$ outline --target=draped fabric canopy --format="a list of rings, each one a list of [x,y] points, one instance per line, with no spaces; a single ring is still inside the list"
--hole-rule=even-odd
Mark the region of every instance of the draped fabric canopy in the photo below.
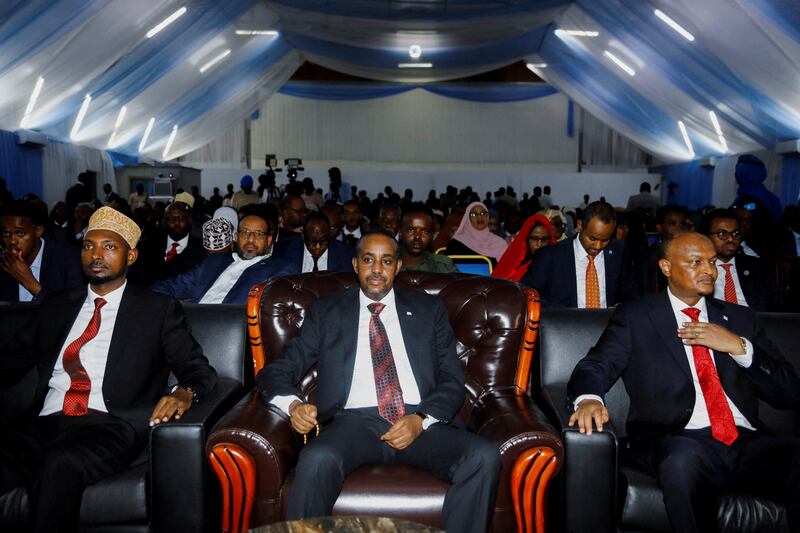
[[[537,97],[521,89],[466,88],[442,82],[491,70],[524,59],[540,77],[640,146],[668,162],[772,147],[781,140],[800,138],[800,4],[795,0],[350,0],[143,0],[128,2],[108,0],[11,0],[0,3],[0,130],[34,129],[60,139],[143,158],[170,160],[201,147],[240,123],[285,84],[305,59],[344,73],[391,83],[370,88],[345,87],[323,95],[297,85],[284,88],[288,94],[344,99],[373,98],[420,86],[449,97],[502,102]],[[153,35],[156,26],[171,18],[172,22]]]

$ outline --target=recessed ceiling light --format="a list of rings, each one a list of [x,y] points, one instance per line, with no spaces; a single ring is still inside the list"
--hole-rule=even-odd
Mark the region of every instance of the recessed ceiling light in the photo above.
[[[187,7],[181,7],[164,20],[147,32],[146,37],[151,38],[168,26],[187,12]]]
[[[421,46],[417,45],[411,45],[408,52],[410,57],[413,59],[419,59],[422,55],[422,50]]]
[[[235,30],[235,35],[256,36],[277,36],[280,32],[273,30]]]
[[[686,128],[683,122],[679,120],[678,123],[679,128],[688,151],[691,158],[694,158],[695,154],[692,143],[690,139]]]
[[[636,73],[635,70],[625,63],[615,55],[607,50],[602,53],[607,57],[621,69],[629,75],[634,77]]]
[[[205,64],[199,68],[200,73],[203,73],[218,63],[232,53],[231,49],[227,49],[213,58]]]
[[[417,68],[421,69],[428,68],[432,68],[434,64],[430,63],[400,63],[399,65],[398,63],[398,68],[403,68],[410,69]]]
[[[70,134],[71,140],[76,138],[81,126],[87,112],[92,99],[91,94],[86,94],[81,106]]]
[[[682,36],[687,40],[691,42],[695,40],[694,36],[674,20],[659,9],[655,9],[654,14],[661,20]]]

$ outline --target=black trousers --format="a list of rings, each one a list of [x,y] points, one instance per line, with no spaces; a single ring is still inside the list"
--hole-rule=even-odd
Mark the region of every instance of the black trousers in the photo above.
[[[401,464],[419,467],[452,484],[444,499],[443,521],[446,531],[454,533],[487,532],[494,505],[501,463],[498,449],[493,443],[467,431],[443,424],[435,424],[424,430],[416,440],[404,450],[396,450],[378,438],[391,427],[387,421],[378,416],[376,408],[341,410],[321,431],[319,437],[310,440],[301,452],[295,472],[295,479],[287,504],[287,520],[330,515],[346,476],[360,466],[368,464]]]
[[[4,430],[0,445],[0,492],[6,492],[20,486],[27,487],[30,512],[30,530],[34,532],[71,532],[79,530],[79,515],[83,490],[86,486],[123,469],[134,459],[141,447],[133,427],[122,419],[101,413],[90,413],[79,417],[56,415],[25,419]]]
[[[800,439],[774,437],[741,428],[739,437],[730,447],[713,438],[709,429],[687,430],[659,441],[650,450],[651,469],[657,477],[664,495],[664,501],[673,530],[683,532],[712,532],[720,530],[717,519],[720,494],[728,491],[739,492],[785,503],[791,531],[800,531]]]

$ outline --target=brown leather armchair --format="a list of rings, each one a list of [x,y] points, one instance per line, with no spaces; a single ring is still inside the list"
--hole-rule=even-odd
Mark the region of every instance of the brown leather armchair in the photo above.
[[[457,352],[465,369],[466,399],[460,413],[468,429],[496,443],[501,452],[503,466],[491,531],[544,532],[546,498],[549,481],[560,467],[563,453],[560,438],[527,393],[534,345],[538,330],[539,306],[536,292],[506,280],[462,274],[436,274],[420,272],[403,272],[394,280],[397,286],[416,288],[443,298],[457,339]],[[256,393],[249,394],[214,427],[206,446],[212,466],[220,479],[223,496],[223,531],[236,532],[282,519],[294,468],[303,440],[293,432],[287,416],[274,407],[266,406]],[[405,466],[366,466],[348,475],[333,514],[379,515],[406,519],[441,527],[441,508],[448,484],[423,471]],[[252,289],[247,309],[250,344],[257,372],[270,359],[279,355],[286,341],[298,332],[307,307],[319,296],[358,284],[354,273],[324,273],[278,277]],[[316,372],[313,368],[297,386],[298,395],[313,402]]]

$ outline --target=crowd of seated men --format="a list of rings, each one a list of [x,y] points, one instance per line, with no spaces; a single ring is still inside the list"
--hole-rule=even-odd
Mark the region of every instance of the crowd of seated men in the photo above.
[[[196,187],[178,192],[171,203],[151,203],[140,187],[126,199],[106,184],[103,199],[92,199],[83,176],[51,210],[33,194],[16,201],[1,182],[0,209],[0,300],[41,304],[40,321],[61,312],[60,325],[37,323],[35,328],[63,327],[66,341],[45,354],[28,332],[0,350],[1,387],[43,357],[51,362],[38,416],[63,415],[68,422],[28,420],[15,429],[20,438],[0,450],[0,483],[32,478],[33,530],[48,530],[56,520],[75,521],[75,488],[113,472],[142,444],[140,425],[123,422],[103,403],[102,392],[85,390],[91,379],[108,380],[100,363],[108,357],[118,309],[130,300],[165,312],[152,317],[160,331],[193,345],[175,300],[205,304],[245,304],[250,287],[276,276],[311,272],[356,270],[361,284],[358,350],[368,371],[379,359],[386,373],[375,371],[377,401],[370,395],[345,399],[353,406],[352,418],[336,420],[345,435],[361,424],[398,453],[393,458],[419,455],[400,453],[430,427],[453,417],[429,396],[460,406],[452,387],[463,387],[452,344],[452,331],[433,316],[431,338],[442,340],[430,383],[414,374],[402,349],[395,368],[391,346],[402,343],[391,280],[399,271],[458,272],[452,257],[483,256],[493,265],[492,275],[535,288],[544,307],[632,309],[665,294],[701,311],[675,324],[695,377],[697,398],[726,398],[707,355],[709,349],[728,353],[754,384],[752,394],[798,382],[778,354],[769,354],[753,328],[751,311],[798,311],[796,265],[781,270],[777,265],[800,255],[800,208],[794,205],[776,213],[773,199],[750,185],[728,209],[709,206],[696,213],[677,205],[661,205],[645,183],[624,209],[585,196],[577,208],[560,208],[552,201],[550,187],[537,187],[519,199],[511,186],[488,192],[483,200],[470,187],[431,191],[425,202],[416,202],[410,189],[401,197],[388,186],[374,198],[342,181],[340,170],[331,168],[329,191],[318,190],[310,178],[278,187],[273,173],[240,179],[240,190],[203,198]],[[638,357],[623,340],[603,338],[605,353],[591,352],[574,381],[575,422],[587,433],[607,420],[601,395]],[[180,379],[179,387],[161,398],[148,388],[150,425],[178,418],[213,385],[213,371],[197,349],[188,354],[153,354]],[[263,375],[264,396],[288,414],[297,432],[308,432],[317,422],[317,409],[289,394],[292,376],[301,376],[317,354],[311,345],[325,346],[330,340],[315,321],[288,349],[293,360],[279,383]],[[760,429],[745,405],[740,411],[728,396],[732,409],[707,408],[687,431],[697,430],[709,462],[730,464],[729,447],[760,440],[737,434]],[[109,454],[103,467],[88,474],[78,466],[66,470],[58,487],[44,480],[75,452],[57,456],[48,470],[35,468],[60,432],[76,432],[73,445],[93,447],[80,435],[109,429],[110,440],[94,439]],[[451,453],[482,456],[471,468],[488,468],[485,479],[495,478],[496,460],[480,442],[466,440]],[[734,468],[719,477],[671,480],[677,490],[717,490]],[[295,518],[326,509],[335,498],[336,480],[331,480],[330,494],[311,503],[290,502]],[[705,303],[724,302],[723,310],[737,321],[732,330],[711,322]],[[764,169],[747,157],[736,167],[743,183]],[[800,481],[800,466],[787,475],[786,490],[796,495]],[[675,524],[708,524],[708,518],[675,514]],[[752,374],[758,366],[781,375],[780,384]],[[784,443],[787,462],[798,464],[797,442]],[[27,443],[44,455],[17,461]],[[492,492],[471,494],[491,510]],[[350,376],[354,383],[373,382],[370,372]],[[413,406],[394,395],[402,387],[414,399]],[[433,303],[419,300],[416,308],[441,312]],[[86,345],[93,362],[80,365]],[[457,494],[469,490],[453,477]],[[611,359],[614,371],[596,371]],[[609,336],[625,326],[612,321]],[[63,500],[63,508],[43,503]],[[84,414],[100,416],[87,424]],[[319,466],[309,466],[310,480]],[[796,401],[791,393],[783,403]]]

